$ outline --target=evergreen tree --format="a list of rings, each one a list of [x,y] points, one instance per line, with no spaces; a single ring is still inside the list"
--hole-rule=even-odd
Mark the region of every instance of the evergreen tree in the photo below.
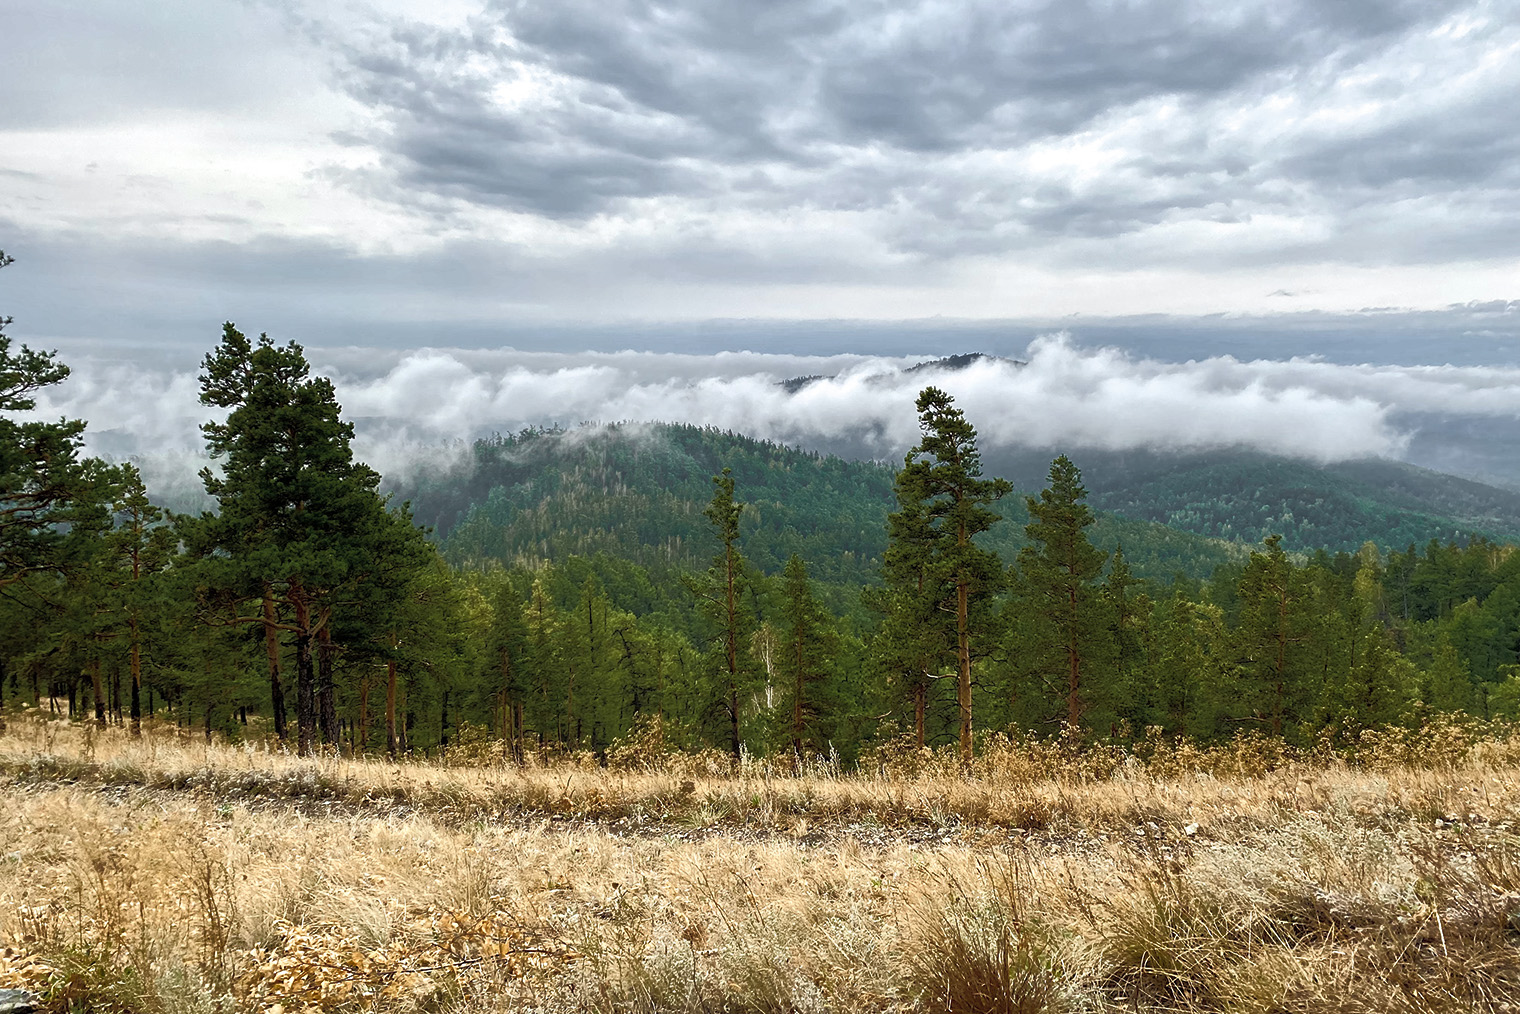
[[[920,442],[906,457],[899,488],[909,499],[896,530],[911,540],[904,543],[902,565],[908,574],[916,567],[923,575],[924,596],[917,604],[921,616],[927,603],[935,603],[953,617],[960,754],[963,761],[970,761],[973,747],[972,670],[974,628],[985,627],[989,617],[988,601],[1002,584],[1002,565],[996,554],[975,544],[975,537],[990,529],[1001,517],[987,506],[1012,491],[1006,479],[983,479],[975,429],[943,390],[927,386],[916,401],[921,433]]]
[[[1232,648],[1222,609],[1215,604],[1195,600],[1178,590],[1158,608],[1153,649],[1147,661],[1144,695],[1149,706],[1149,721],[1171,733],[1212,739],[1220,734],[1222,717],[1230,713],[1235,677]]]
[[[201,399],[204,404],[230,410],[225,420],[202,425],[210,455],[222,463],[220,475],[208,468],[201,473],[207,492],[218,500],[218,513],[201,518],[197,542],[206,558],[203,571],[210,585],[238,600],[260,602],[260,613],[235,620],[261,623],[266,631],[273,703],[278,723],[283,707],[277,660],[277,631],[288,630],[295,638],[298,748],[303,755],[314,749],[319,719],[328,742],[336,742],[334,691],[325,636],[335,603],[378,568],[393,568],[402,560],[423,561],[422,545],[406,515],[389,515],[377,491],[379,474],[351,457],[352,426],[344,421],[330,380],[312,377],[302,349],[294,341],[278,347],[264,334],[255,346],[229,322],[224,326],[222,343],[202,361]],[[315,644],[323,644],[321,682],[314,661]]]
[[[717,633],[716,702],[725,722],[729,749],[735,757],[740,756],[743,743],[741,732],[741,704],[752,682],[753,666],[745,649],[755,629],[754,617],[746,601],[749,583],[746,563],[738,545],[740,536],[739,520],[745,505],[735,500],[735,483],[730,469],[725,468],[720,476],[713,476],[714,496],[704,513],[715,531],[721,548],[705,575],[688,583],[698,600],[701,610]]]
[[[1238,589],[1241,607],[1237,636],[1240,716],[1264,724],[1273,736],[1282,736],[1293,723],[1303,719],[1313,694],[1309,661],[1313,639],[1313,621],[1305,579],[1287,558],[1278,535],[1265,538],[1266,552],[1253,552],[1241,576]]]
[[[131,726],[133,735],[140,735],[142,714],[143,654],[149,628],[155,626],[155,615],[168,608],[155,579],[169,564],[176,545],[165,512],[150,502],[140,472],[129,463],[121,468],[122,483],[119,496],[112,507],[117,525],[107,538],[108,553],[118,574],[114,590],[119,614],[125,623],[129,657]]]
[[[1086,714],[1096,698],[1111,694],[1111,669],[1115,650],[1110,613],[1096,582],[1106,562],[1106,554],[1091,546],[1085,530],[1094,523],[1079,470],[1064,454],[1053,461],[1049,474],[1050,485],[1037,498],[1025,498],[1031,522],[1025,529],[1032,544],[1020,554],[1021,581],[1030,602],[1030,613],[1037,622],[1032,653],[1041,682],[1063,698],[1063,722],[1073,732],[1083,727]]]
[[[1391,648],[1381,627],[1374,627],[1359,634],[1355,661],[1349,666],[1335,671],[1322,693],[1323,721],[1345,734],[1352,735],[1362,730],[1396,724],[1404,717],[1412,697],[1417,674],[1411,662]]]
[[[1148,718],[1144,696],[1144,673],[1151,634],[1150,623],[1153,606],[1148,596],[1139,590],[1140,582],[1135,579],[1120,546],[1113,553],[1108,576],[1102,587],[1102,596],[1113,646],[1113,717],[1134,726],[1138,722],[1142,727]]]
[[[784,574],[782,615],[784,623],[783,657],[779,667],[784,676],[783,700],[787,717],[787,737],[794,756],[800,757],[806,749],[818,750],[824,742],[819,730],[819,721],[829,703],[826,690],[833,668],[833,642],[830,619],[818,604],[813,592],[805,564],[800,556],[794,555],[788,561]]]
[[[1432,662],[1425,674],[1424,700],[1434,711],[1446,713],[1465,713],[1471,711],[1474,705],[1474,689],[1467,665],[1446,638],[1442,637],[1437,645]]]
[[[893,482],[899,509],[888,516],[888,542],[883,561],[884,588],[868,589],[867,600],[883,618],[871,646],[878,665],[911,702],[916,746],[925,747],[929,691],[940,670],[953,666],[955,643],[953,626],[948,620],[949,614],[941,608],[944,589],[938,579],[936,545],[941,536],[931,521],[926,469],[914,467],[911,454]]]
[[[71,371],[50,352],[38,352],[24,345],[14,349],[4,329],[13,319],[0,315],[0,591],[37,573],[52,574],[95,553],[94,539],[100,535],[99,515],[115,494],[116,471],[97,459],[80,458],[85,420],[46,421],[18,418],[36,409],[36,392],[64,381]],[[0,269],[14,262],[0,250]]]

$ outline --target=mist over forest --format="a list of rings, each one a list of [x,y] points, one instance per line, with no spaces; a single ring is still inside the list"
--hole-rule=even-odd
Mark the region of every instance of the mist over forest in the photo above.
[[[1338,362],[1316,355],[1275,358],[1217,354],[1179,361],[1112,346],[1087,345],[1071,332],[1055,332],[956,369],[911,370],[939,356],[793,353],[539,352],[504,349],[434,349],[314,348],[314,368],[333,379],[356,430],[356,451],[394,483],[405,483],[416,469],[445,469],[473,439],[535,426],[574,426],[587,422],[673,422],[710,426],[862,460],[898,461],[915,438],[911,401],[930,373],[976,418],[989,461],[1029,471],[1019,464],[1064,452],[1183,454],[1241,449],[1322,463],[1374,458],[1399,460],[1510,488],[1520,486],[1520,366]],[[87,447],[114,460],[136,460],[155,493],[180,506],[196,502],[203,457],[194,370],[182,357],[163,353],[137,364],[95,354],[72,358],[72,377],[40,398],[37,415],[88,417]],[[1428,347],[1437,356],[1454,346]]]

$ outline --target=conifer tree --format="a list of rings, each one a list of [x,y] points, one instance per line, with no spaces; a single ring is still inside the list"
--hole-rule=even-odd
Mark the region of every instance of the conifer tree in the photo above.
[[[889,682],[901,688],[911,703],[915,744],[920,749],[925,746],[929,689],[940,670],[953,665],[955,643],[952,625],[947,622],[948,613],[941,608],[944,590],[935,571],[935,546],[940,537],[929,514],[924,469],[904,466],[895,476],[894,491],[899,509],[888,516],[888,542],[883,561],[884,588],[867,590],[867,600],[884,618],[871,644],[877,665],[888,674]]]
[[[175,548],[173,534],[164,511],[150,502],[145,485],[137,468],[128,463],[121,468],[122,483],[119,496],[112,508],[116,518],[116,527],[106,538],[109,554],[119,575],[114,583],[118,608],[125,622],[129,656],[131,729],[134,736],[141,733],[143,670],[143,652],[147,627],[154,612],[161,610],[168,604],[160,600],[154,578],[168,566]]]
[[[116,471],[97,459],[80,458],[85,421],[64,419],[50,421],[22,418],[36,408],[36,392],[64,381],[71,371],[51,352],[38,352],[24,345],[14,349],[4,329],[13,319],[0,315],[0,589],[7,588],[37,573],[55,573],[73,563],[82,563],[94,553],[100,513],[115,494]],[[0,270],[14,262],[0,250]]]
[[[402,561],[420,563],[426,555],[408,516],[389,514],[377,492],[379,474],[351,457],[352,426],[342,421],[333,386],[326,378],[313,378],[301,347],[293,342],[278,347],[265,335],[253,344],[229,322],[224,326],[222,343],[202,361],[201,399],[204,404],[230,410],[225,419],[202,425],[211,457],[222,460],[220,475],[208,468],[201,472],[207,492],[218,500],[218,513],[202,517],[197,542],[206,558],[203,569],[209,584],[241,601],[261,603],[258,615],[235,617],[233,621],[262,623],[266,633],[275,716],[283,710],[276,637],[281,629],[293,634],[295,643],[298,749],[304,756],[314,749],[319,721],[329,742],[335,741],[330,658],[323,658],[320,684],[313,651],[322,641],[336,602],[379,567],[395,569]]]
[[[1092,546],[1085,531],[1094,521],[1078,469],[1064,454],[1053,461],[1049,473],[1050,484],[1037,498],[1025,498],[1031,521],[1025,530],[1032,543],[1019,555],[1022,584],[1031,601],[1031,613],[1037,621],[1035,654],[1043,683],[1063,699],[1063,724],[1073,732],[1081,728],[1089,708],[1107,687],[1115,646],[1107,607],[1096,582],[1106,563],[1106,554]]]
[[[996,554],[977,545],[974,538],[992,527],[1001,517],[988,506],[1012,490],[1006,479],[983,479],[975,431],[947,393],[932,386],[921,391],[916,402],[921,432],[920,443],[908,453],[898,483],[900,510],[889,523],[899,545],[889,549],[888,573],[895,573],[906,604],[932,632],[931,605],[953,618],[957,687],[959,753],[963,761],[971,760],[973,745],[972,678],[973,628],[986,624],[989,598],[1002,586],[1002,565]],[[930,631],[920,646],[933,649],[934,637]],[[910,591],[915,575],[919,575],[921,591]]]
[[[1108,575],[1102,587],[1102,599],[1108,616],[1113,655],[1113,678],[1110,696],[1114,707],[1112,714],[1124,722],[1143,724],[1146,720],[1143,684],[1150,638],[1150,621],[1153,608],[1150,598],[1143,592],[1123,554],[1122,546],[1117,546],[1112,556]]]
[[[1280,535],[1272,535],[1263,540],[1267,552],[1253,551],[1239,581],[1241,612],[1237,630],[1237,648],[1240,660],[1239,705],[1244,717],[1265,724],[1273,736],[1283,736],[1292,723],[1303,718],[1313,695],[1306,651],[1313,646],[1313,622],[1305,580],[1282,550]]]
[[[1466,664],[1447,638],[1442,636],[1439,640],[1430,666],[1425,674],[1425,701],[1434,711],[1446,713],[1466,713],[1473,709],[1475,696],[1472,680]]]
[[[1222,609],[1212,603],[1196,601],[1179,590],[1161,604],[1157,617],[1154,648],[1146,667],[1146,697],[1150,711],[1150,720],[1170,733],[1210,738],[1220,733],[1220,718],[1229,712],[1228,703],[1234,692],[1234,657]]]
[[[740,536],[739,520],[745,505],[735,499],[735,484],[730,468],[724,468],[722,474],[713,477],[714,495],[704,514],[712,525],[720,544],[720,551],[703,577],[690,583],[704,614],[717,631],[717,703],[725,722],[729,749],[735,757],[740,756],[743,744],[741,732],[741,702],[750,682],[753,668],[745,648],[755,627],[753,615],[746,601],[748,589],[748,568],[738,545]]]
[[[833,648],[829,618],[815,599],[804,561],[794,553],[788,561],[783,577],[782,616],[785,625],[782,657],[779,668],[784,677],[783,698],[786,704],[788,741],[794,756],[801,757],[805,749],[817,749],[823,744],[817,725],[827,701],[825,689],[833,668]]]

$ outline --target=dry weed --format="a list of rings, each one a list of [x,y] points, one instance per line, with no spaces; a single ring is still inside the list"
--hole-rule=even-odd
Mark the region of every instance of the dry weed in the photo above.
[[[1520,753],[1512,739],[1452,726],[1359,741],[1357,755],[1296,754],[1259,739],[1213,750],[1153,738],[1132,754],[992,737],[969,769],[936,753],[885,749],[865,773],[844,777],[830,761],[716,762],[673,754],[658,728],[646,728],[603,768],[537,757],[446,766],[331,757],[304,761],[263,745],[206,745],[155,727],[142,738],[20,719],[0,741],[0,985],[38,989],[51,1012],[384,1011],[598,1010],[623,1012],[964,1011],[1492,1012],[1520,1010]]]

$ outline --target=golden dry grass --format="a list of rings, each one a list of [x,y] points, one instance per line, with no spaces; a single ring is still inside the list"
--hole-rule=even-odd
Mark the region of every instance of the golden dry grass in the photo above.
[[[1502,736],[1475,739],[1450,726],[1370,744],[1358,765],[1327,756],[1287,757],[1258,742],[1216,752],[1156,745],[1136,757],[995,742],[969,772],[934,756],[885,752],[871,774],[784,776],[760,763],[732,770],[715,759],[621,755],[624,771],[572,765],[503,766],[464,751],[465,767],[333,758],[302,760],[258,746],[209,746],[158,728],[143,737],[35,720],[14,721],[0,740],[0,985],[28,985],[47,996],[50,1011],[485,1011],[509,1009],[639,1011],[1010,1011],[1446,1012],[1520,1010],[1520,743]]]

